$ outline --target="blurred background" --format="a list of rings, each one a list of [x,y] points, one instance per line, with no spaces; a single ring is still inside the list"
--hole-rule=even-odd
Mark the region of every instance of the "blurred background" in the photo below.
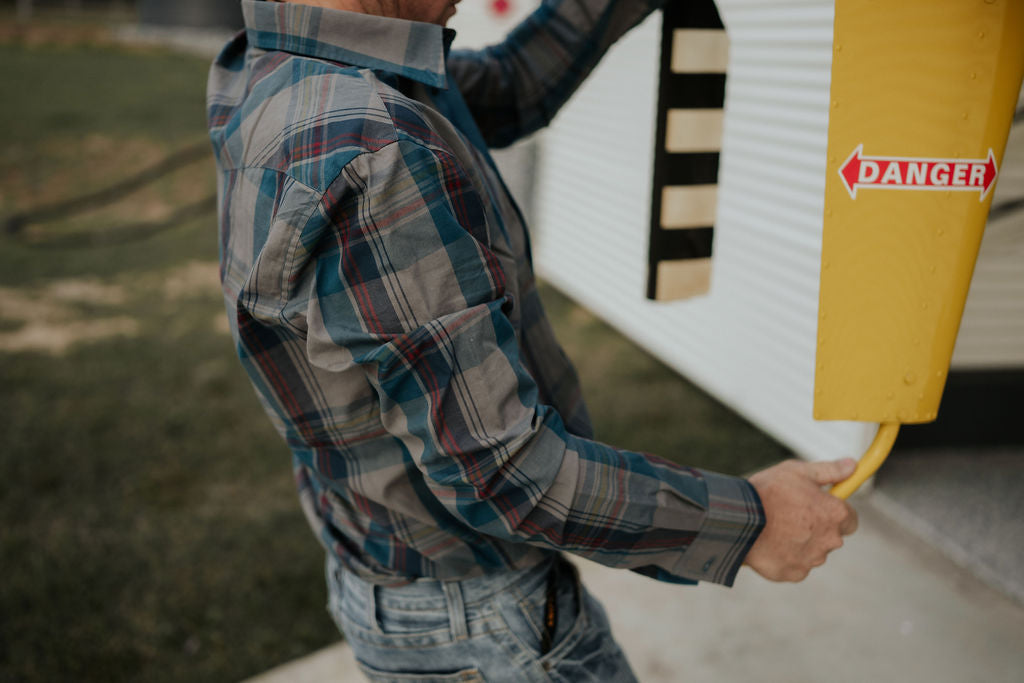
[[[214,172],[203,121],[208,62],[241,23],[234,0],[5,0],[0,6],[0,329],[0,681],[238,681],[339,640],[324,608],[323,553],[301,517],[290,476],[290,455],[268,422],[234,356],[218,287]],[[660,23],[655,16],[620,42],[548,131],[496,155],[532,224],[545,301],[559,337],[578,367],[601,440],[714,470],[741,475],[794,454],[813,459],[860,454],[871,425],[814,422],[810,416],[821,205],[816,165],[823,166],[831,24],[830,3],[809,1],[775,13],[763,2],[720,2],[733,43],[720,192],[733,208],[718,215],[712,295],[671,305],[644,301]],[[1024,629],[1024,478],[1020,427],[1024,272],[1019,201],[1024,192],[1024,137],[1016,125],[995,199],[1008,208],[989,226],[942,413],[933,427],[908,428],[862,507],[888,537],[867,536],[856,556],[885,572],[921,572],[923,588],[906,605],[897,584],[847,595],[828,583],[781,594],[818,619],[771,636],[776,620],[804,618],[757,593],[734,592],[722,629],[750,622],[750,604],[759,606],[765,639],[741,641],[762,654],[775,651],[783,672],[760,680],[823,680],[817,667],[832,660],[794,657],[793,644],[878,627],[870,643],[855,642],[842,657],[894,658],[897,639],[911,664],[933,658],[952,677],[908,675],[906,668],[872,680],[968,680],[941,658],[989,657],[980,680],[1020,680],[1024,660],[1008,654]],[[453,23],[465,48],[496,40],[538,3],[525,0],[464,0]],[[619,585],[600,574],[587,580],[638,605],[657,606],[666,594],[657,583]],[[668,624],[646,631],[644,617],[611,606],[619,631],[653,643],[676,633]],[[996,649],[955,653],[964,634],[943,629],[956,621]],[[685,608],[713,616],[724,600],[694,590]],[[739,651],[709,647],[707,671],[726,671]],[[651,656],[641,680],[676,680],[675,672]],[[768,172],[784,180],[784,187],[766,191],[750,181]],[[834,575],[869,582],[869,569],[855,565]],[[859,622],[842,620],[850,601],[862,606]],[[927,612],[919,603],[953,605],[944,613]],[[913,557],[892,561],[894,545]],[[998,633],[984,631],[984,612]],[[866,680],[855,673],[831,680]]]

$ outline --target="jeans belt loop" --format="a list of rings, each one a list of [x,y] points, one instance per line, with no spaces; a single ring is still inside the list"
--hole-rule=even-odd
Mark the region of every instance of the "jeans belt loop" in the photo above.
[[[468,632],[466,620],[466,612],[460,581],[441,581],[442,587],[445,595],[449,618],[452,640],[463,640],[468,638]]]

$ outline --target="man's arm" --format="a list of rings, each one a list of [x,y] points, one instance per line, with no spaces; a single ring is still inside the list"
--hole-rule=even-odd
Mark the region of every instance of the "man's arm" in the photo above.
[[[704,580],[730,584],[764,522],[757,493],[745,480],[684,468],[655,457],[612,447],[569,434],[556,410],[539,402],[537,387],[520,360],[516,331],[508,316],[516,305],[487,236],[486,210],[463,169],[451,155],[410,142],[398,142],[353,160],[324,196],[323,215],[331,224],[333,246],[318,251],[305,318],[309,359],[326,370],[360,366],[379,397],[383,427],[403,444],[434,496],[461,522],[494,537],[562,549],[614,567],[631,568],[664,580]]]
[[[501,44],[478,51],[453,51],[449,61],[449,68],[488,144],[493,147],[503,147],[547,125],[615,41],[662,4],[662,0],[544,0],[540,7],[515,28]]]

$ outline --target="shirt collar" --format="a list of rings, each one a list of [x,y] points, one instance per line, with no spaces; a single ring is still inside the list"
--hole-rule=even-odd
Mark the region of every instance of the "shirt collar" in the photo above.
[[[268,50],[277,50],[345,63],[359,67],[390,72],[434,87],[447,88],[445,60],[455,32],[437,25],[292,3],[279,3],[262,0],[241,0],[248,42],[257,47]]]

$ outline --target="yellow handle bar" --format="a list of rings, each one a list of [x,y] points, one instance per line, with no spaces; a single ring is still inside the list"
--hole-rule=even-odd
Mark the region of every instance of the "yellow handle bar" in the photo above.
[[[881,423],[871,445],[860,460],[854,473],[847,479],[834,486],[831,490],[832,494],[842,499],[846,499],[862,485],[870,476],[874,474],[887,458],[893,446],[900,427],[900,423]]]

